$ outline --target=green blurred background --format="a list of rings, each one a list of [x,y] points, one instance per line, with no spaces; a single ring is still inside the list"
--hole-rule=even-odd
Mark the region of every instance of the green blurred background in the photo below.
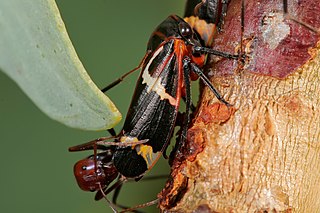
[[[1,164],[0,183],[0,212],[6,213],[53,212],[83,213],[94,212],[112,212],[105,201],[94,202],[94,193],[80,191],[73,176],[73,165],[76,161],[89,155],[92,152],[68,153],[67,148],[107,134],[103,132],[87,132],[69,128],[46,117],[23,93],[12,80],[0,72],[0,123],[1,139],[0,160]],[[100,87],[105,86],[126,72],[138,65],[144,54],[149,36],[155,27],[170,14],[183,15],[185,0],[139,0],[135,1],[87,0],[58,0],[57,3],[70,36],[80,58],[95,83]],[[120,203],[131,206],[155,199],[157,194],[163,187],[165,179],[157,181],[148,181],[131,184],[126,184],[119,198]],[[125,116],[135,85],[136,73],[119,86],[111,90],[108,94],[124,116]],[[166,160],[161,160],[151,173],[168,174],[169,170]],[[157,212],[156,208],[148,208],[146,212]],[[122,122],[116,128],[119,132]]]

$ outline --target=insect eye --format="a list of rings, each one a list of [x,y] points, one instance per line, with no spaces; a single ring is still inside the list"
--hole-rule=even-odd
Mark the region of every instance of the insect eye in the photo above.
[[[87,166],[82,166],[82,170],[84,171],[87,170]]]
[[[181,35],[182,36],[186,38],[191,38],[193,33],[191,27],[186,23],[185,22],[181,22],[180,24],[179,22],[179,31]]]

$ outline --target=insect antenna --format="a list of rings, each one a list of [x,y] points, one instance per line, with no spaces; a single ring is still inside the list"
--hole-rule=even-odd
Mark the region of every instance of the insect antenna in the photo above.
[[[142,66],[149,53],[148,51],[140,62],[138,66],[126,73],[116,80],[107,86],[100,90],[104,93],[108,91],[110,89],[117,85],[124,80],[127,76],[140,69]]]

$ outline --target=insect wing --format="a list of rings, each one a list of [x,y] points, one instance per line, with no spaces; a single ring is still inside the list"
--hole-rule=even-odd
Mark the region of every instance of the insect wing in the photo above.
[[[177,61],[177,56],[174,51],[174,39],[172,39],[162,45],[147,58],[144,65],[140,76],[138,80],[135,93],[133,97],[129,111],[123,129],[124,137],[135,138],[139,140],[148,139],[148,142],[134,147],[118,147],[114,155],[114,163],[120,173],[127,177],[136,177],[140,176],[150,169],[161,155],[171,137],[174,128],[181,96],[182,80],[182,69],[180,65]]]

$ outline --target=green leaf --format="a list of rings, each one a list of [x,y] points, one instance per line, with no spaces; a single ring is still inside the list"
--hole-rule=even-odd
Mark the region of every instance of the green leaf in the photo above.
[[[102,93],[92,81],[85,70],[76,53],[69,38],[55,2],[52,0],[34,0],[30,1],[16,0],[0,0],[0,69],[13,79],[19,86],[40,109],[51,118],[71,127],[88,130],[101,130],[111,128],[120,121],[121,115],[109,98]]]

